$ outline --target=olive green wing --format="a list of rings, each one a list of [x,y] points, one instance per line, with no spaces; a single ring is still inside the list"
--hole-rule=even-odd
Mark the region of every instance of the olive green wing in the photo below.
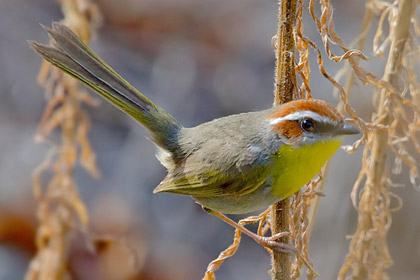
[[[223,172],[216,170],[207,170],[200,172],[189,172],[185,166],[179,166],[169,173],[159,185],[155,188],[154,193],[165,192],[195,196],[209,197],[231,195],[244,195],[252,192],[261,186],[267,180],[267,175],[263,167],[257,167],[245,173],[242,173],[236,170],[231,170],[231,172]]]

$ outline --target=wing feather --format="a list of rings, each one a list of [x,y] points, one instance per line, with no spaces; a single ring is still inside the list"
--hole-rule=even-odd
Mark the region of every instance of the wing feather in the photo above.
[[[166,176],[160,184],[155,188],[154,193],[163,192],[168,192],[187,195],[209,197],[207,196],[244,195],[254,191],[264,183],[267,177],[267,175],[263,168],[255,168],[245,173],[231,172],[234,174],[219,171],[217,170],[208,170],[199,173],[185,171],[189,169],[184,166],[181,166],[176,168]]]

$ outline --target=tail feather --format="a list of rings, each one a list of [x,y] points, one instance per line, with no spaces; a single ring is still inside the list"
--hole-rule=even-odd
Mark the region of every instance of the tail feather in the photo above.
[[[53,40],[54,47],[60,50],[68,56],[74,61],[88,71],[95,74],[96,78],[100,80],[117,92],[129,99],[134,103],[138,103],[138,106],[141,106],[145,108],[148,106],[156,107],[157,106],[140,93],[119,75],[101,59],[88,47],[66,26],[58,23],[53,23],[53,29],[44,26],[44,28]]]
[[[85,84],[94,90],[117,107],[131,116],[142,124],[148,129],[152,136],[152,140],[160,147],[174,154],[177,149],[177,135],[182,126],[170,115],[163,109],[156,105],[132,86],[119,75],[85,44],[66,26],[58,23],[53,23],[52,29],[45,27],[44,28],[52,39],[52,45],[48,46],[31,41],[29,41],[30,46],[45,59]]]

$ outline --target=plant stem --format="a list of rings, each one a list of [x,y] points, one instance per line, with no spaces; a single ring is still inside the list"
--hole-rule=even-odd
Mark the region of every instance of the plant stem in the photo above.
[[[349,271],[353,266],[353,272],[350,278],[355,280],[368,279],[382,279],[387,278],[384,271],[392,262],[389,256],[386,240],[387,229],[377,230],[374,223],[382,222],[375,215],[374,210],[381,200],[384,186],[383,178],[386,178],[387,169],[386,164],[388,145],[388,133],[387,129],[378,129],[372,132],[373,141],[364,190],[361,197],[358,209],[359,213],[358,227],[350,245],[350,252],[345,264],[341,269],[339,274],[338,279],[345,279],[348,275]],[[398,93],[400,86],[399,86],[401,62],[406,42],[409,36],[410,24],[414,9],[413,0],[399,0],[398,12],[383,80],[389,82]],[[381,93],[377,115],[378,124],[389,125],[392,120],[393,111],[392,107],[393,103],[392,96],[383,89]],[[380,264],[373,268],[371,263]]]
[[[275,51],[276,57],[275,84],[274,97],[274,105],[282,104],[291,101],[293,98],[296,87],[295,58],[294,54],[295,50],[295,39],[294,39],[297,8],[297,0],[279,0],[279,16],[278,29],[276,39],[277,39]],[[276,204],[271,207],[271,231],[273,235],[282,232],[289,231],[289,209],[290,199],[287,198]],[[272,256],[272,265],[271,274],[272,280],[286,280],[290,279],[291,271],[291,261],[289,255],[273,251]],[[283,237],[279,241],[290,245],[290,237]]]
[[[296,86],[295,59],[295,41],[294,37],[295,31],[295,26],[297,10],[297,0],[279,0],[279,18],[277,35],[276,59],[274,105],[282,104],[290,101],[293,99]]]
[[[289,206],[290,200],[291,199],[287,198],[271,206],[271,212],[270,210],[271,220],[271,230],[273,235],[282,232],[289,231]],[[272,263],[271,274],[272,280],[289,280],[291,273],[291,262],[290,257],[288,254],[272,251]],[[290,245],[290,238],[287,236],[279,239],[279,241]]]

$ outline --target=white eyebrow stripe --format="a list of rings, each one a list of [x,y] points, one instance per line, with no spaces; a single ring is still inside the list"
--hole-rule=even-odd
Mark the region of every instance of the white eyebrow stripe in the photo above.
[[[331,123],[336,124],[337,122],[325,116],[319,115],[319,114],[312,111],[298,111],[291,114],[285,115],[287,116],[277,118],[270,120],[270,125],[274,125],[286,120],[292,120],[294,121],[305,118],[310,118],[318,122],[329,123]]]

